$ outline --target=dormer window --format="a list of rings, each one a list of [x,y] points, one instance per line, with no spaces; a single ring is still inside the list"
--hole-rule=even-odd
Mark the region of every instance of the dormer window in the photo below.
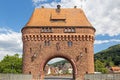
[[[66,33],[74,33],[75,32],[75,28],[65,28],[64,31]]]
[[[52,32],[52,28],[45,28],[47,27],[43,28],[42,27],[41,32],[49,33]]]
[[[57,13],[53,13],[51,14],[50,20],[52,23],[55,23],[55,22],[66,22],[66,14],[63,14],[58,12],[60,12],[60,9],[56,9]],[[59,13],[59,14],[58,13]]]

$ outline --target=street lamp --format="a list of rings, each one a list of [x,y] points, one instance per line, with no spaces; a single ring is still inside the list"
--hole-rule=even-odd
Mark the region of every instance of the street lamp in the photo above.
[[[14,63],[12,63],[11,66],[11,73],[13,73],[14,65]]]

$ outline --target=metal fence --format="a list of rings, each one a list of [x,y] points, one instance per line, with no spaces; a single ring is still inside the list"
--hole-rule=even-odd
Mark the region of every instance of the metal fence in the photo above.
[[[19,74],[0,74],[0,80],[32,80],[32,75]]]
[[[120,74],[86,74],[85,76],[85,80],[120,80]]]

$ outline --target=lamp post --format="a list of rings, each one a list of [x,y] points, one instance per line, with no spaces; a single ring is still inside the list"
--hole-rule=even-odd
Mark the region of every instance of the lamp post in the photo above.
[[[13,73],[14,65],[14,63],[12,63],[11,66],[11,75]]]
[[[12,80],[13,69],[14,67],[14,63],[12,63],[11,66],[11,74],[9,78],[9,80]]]

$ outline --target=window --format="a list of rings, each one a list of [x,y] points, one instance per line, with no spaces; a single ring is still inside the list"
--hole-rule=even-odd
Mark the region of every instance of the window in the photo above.
[[[41,32],[49,33],[52,32],[52,28],[45,28],[47,27],[43,28],[42,27]]]
[[[86,47],[85,49],[85,53],[87,53],[88,52]]]
[[[71,28],[71,32],[75,32],[75,28]]]
[[[73,33],[75,32],[75,28],[66,28],[65,27],[64,32]]]
[[[50,46],[50,41],[45,41],[44,44],[46,46]]]
[[[32,48],[30,48],[30,54],[32,54]]]
[[[68,41],[68,47],[71,47],[72,45],[72,41]]]

